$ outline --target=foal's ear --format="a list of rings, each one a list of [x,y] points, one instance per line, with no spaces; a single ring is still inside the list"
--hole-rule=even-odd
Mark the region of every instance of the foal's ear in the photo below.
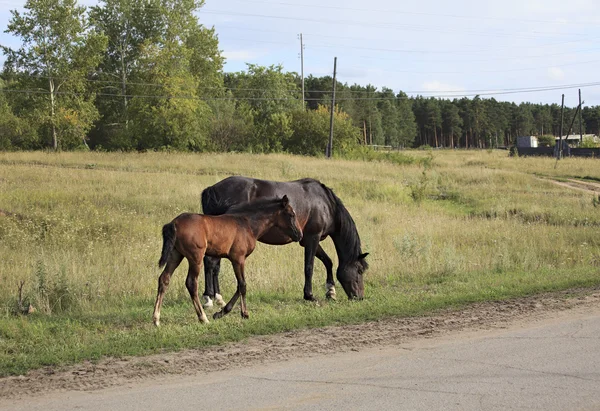
[[[287,207],[289,203],[289,199],[288,199],[287,195],[284,195],[282,199],[281,198],[282,206],[283,208]]]
[[[364,254],[360,254],[358,258],[360,260],[362,260],[366,258],[369,254],[370,253],[362,253]]]

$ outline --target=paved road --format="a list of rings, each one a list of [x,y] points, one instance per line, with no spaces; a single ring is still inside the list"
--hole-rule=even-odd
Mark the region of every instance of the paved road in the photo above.
[[[583,313],[565,313],[553,319],[511,326],[507,329],[481,332],[463,332],[432,339],[413,341],[400,346],[366,350],[324,357],[320,356],[261,366],[186,377],[170,377],[152,382],[136,383],[127,386],[91,392],[64,392],[28,399],[0,401],[0,409],[36,411],[69,410],[243,410],[247,409],[336,410],[372,409],[417,410],[600,410],[600,306]]]

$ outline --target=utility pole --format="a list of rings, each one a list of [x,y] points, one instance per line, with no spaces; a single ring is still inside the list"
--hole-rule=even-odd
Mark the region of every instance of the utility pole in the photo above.
[[[560,129],[559,144],[557,152],[557,160],[561,158],[562,156],[562,137],[563,133],[564,113],[564,94],[562,94],[561,113],[561,120]]]
[[[303,37],[301,32],[299,35],[301,52],[300,50],[301,66],[301,81],[302,95],[303,109],[307,108],[306,107],[305,98],[305,94],[304,73],[304,50]]]
[[[326,152],[326,158],[332,158],[333,138],[334,113],[335,107],[336,80],[337,57],[334,57],[333,83],[332,98],[331,106],[330,121],[330,130],[329,141]]]
[[[580,138],[580,144],[582,143],[583,139],[582,119],[582,109],[583,111],[581,96],[581,89],[579,89],[579,109],[580,107],[579,114],[579,120]]]

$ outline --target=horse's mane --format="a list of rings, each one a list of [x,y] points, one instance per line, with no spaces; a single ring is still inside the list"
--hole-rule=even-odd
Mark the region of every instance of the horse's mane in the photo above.
[[[361,243],[359,235],[354,221],[350,214],[340,199],[335,194],[332,189],[320,183],[333,207],[335,215],[334,220],[336,233],[332,236],[333,239],[335,235],[336,248],[340,259],[340,266],[358,260],[360,254],[362,254]]]
[[[201,200],[203,207],[203,213],[211,215],[220,215],[226,213],[229,208],[234,204],[227,198],[218,195],[214,186],[210,186],[203,190],[201,196]]]

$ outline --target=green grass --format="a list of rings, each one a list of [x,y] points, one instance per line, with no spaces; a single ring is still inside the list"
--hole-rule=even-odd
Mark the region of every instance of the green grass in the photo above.
[[[556,167],[553,159],[509,158],[506,151],[419,151],[359,158],[368,161],[334,160],[283,155],[197,154],[152,153],[140,154],[104,153],[0,153],[0,209],[14,214],[0,217],[0,375],[19,374],[40,366],[65,364],[108,356],[138,355],[238,341],[253,335],[334,324],[356,323],[393,316],[416,315],[449,306],[528,295],[539,292],[600,284],[600,207],[594,207],[592,194],[557,186],[543,177],[600,179],[598,159],[563,159]],[[247,263],[249,321],[242,321],[236,308],[228,317],[205,326],[198,323],[184,285],[186,262],[175,273],[161,313],[161,329],[153,328],[151,319],[159,271],[155,266],[161,249],[160,227],[182,211],[200,211],[199,197],[203,188],[235,173],[283,181],[314,176],[336,191],[354,217],[371,266],[366,276],[366,301],[349,303],[338,286],[338,303],[324,300],[325,271],[316,261],[313,285],[320,304],[303,302],[303,251],[299,246],[273,247],[260,244]],[[232,295],[236,283],[229,263],[224,260],[221,277],[225,299]],[[16,314],[19,282],[24,281],[23,298],[38,311],[26,316]],[[335,258],[333,244],[328,239],[321,244]]]

